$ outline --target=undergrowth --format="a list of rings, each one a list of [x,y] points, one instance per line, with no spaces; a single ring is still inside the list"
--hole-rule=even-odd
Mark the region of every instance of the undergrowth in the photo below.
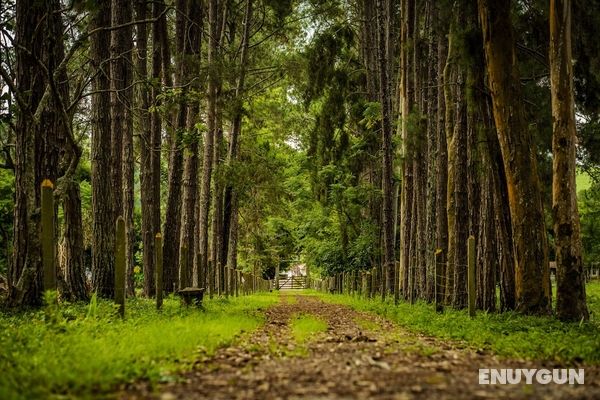
[[[413,331],[445,339],[461,341],[472,347],[490,350],[499,355],[507,357],[540,360],[550,360],[568,364],[582,361],[592,364],[600,364],[600,282],[592,282],[587,287],[588,304],[591,316],[589,322],[571,323],[560,322],[554,317],[523,316],[513,312],[493,313],[478,311],[476,317],[471,320],[466,310],[456,310],[446,307],[443,313],[436,313],[431,304],[420,302],[413,304],[401,301],[397,306],[391,301],[383,302],[378,299],[367,299],[356,296],[318,293],[319,297],[329,302],[347,305],[357,310],[374,312],[391,320]]]
[[[193,307],[184,308],[176,298],[166,298],[161,311],[157,311],[153,300],[133,298],[128,300],[125,320],[120,319],[112,302],[94,299],[88,304],[57,305],[51,300],[43,310],[16,313],[0,313],[0,399],[13,399],[89,397],[114,389],[117,384],[142,378],[155,382],[172,378],[173,373],[189,367],[199,351],[210,354],[242,332],[255,329],[262,320],[262,310],[277,301],[277,294],[258,294],[239,298],[205,300],[203,311]]]

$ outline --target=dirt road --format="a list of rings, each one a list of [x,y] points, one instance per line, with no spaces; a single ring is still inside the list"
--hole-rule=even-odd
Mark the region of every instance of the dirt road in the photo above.
[[[256,331],[246,335],[229,347],[220,349],[213,356],[200,358],[193,371],[185,374],[179,382],[165,384],[152,390],[140,383],[120,394],[122,398],[131,399],[152,398],[165,400],[182,399],[438,399],[502,398],[600,399],[599,368],[585,367],[585,384],[576,386],[551,384],[545,385],[478,385],[478,368],[560,368],[548,363],[500,359],[492,355],[411,333],[376,315],[354,311],[344,306],[325,303],[315,297],[290,295],[282,295],[281,303],[266,311],[266,323]],[[297,343],[291,334],[289,324],[292,317],[300,314],[311,314],[327,322],[327,331],[319,333],[305,343]]]

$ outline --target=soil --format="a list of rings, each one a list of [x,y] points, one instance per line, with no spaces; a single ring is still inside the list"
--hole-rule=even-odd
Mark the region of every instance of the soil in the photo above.
[[[509,360],[456,343],[451,343],[412,333],[377,315],[355,311],[345,306],[325,303],[315,297],[282,293],[281,302],[266,311],[266,322],[262,327],[239,338],[233,345],[221,349],[211,356],[200,356],[192,371],[182,375],[176,382],[165,383],[153,388],[147,382],[139,382],[125,389],[118,397],[125,399],[340,399],[496,399],[500,398],[579,399],[600,399],[600,368],[593,366],[579,366],[574,368],[585,368],[585,385],[529,384],[479,385],[478,368],[560,368],[561,366],[549,362]],[[327,331],[316,334],[306,343],[297,343],[292,336],[289,323],[292,317],[299,314],[309,314],[327,321]]]

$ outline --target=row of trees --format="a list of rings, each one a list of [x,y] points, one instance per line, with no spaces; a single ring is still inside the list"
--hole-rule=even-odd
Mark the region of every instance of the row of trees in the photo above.
[[[154,235],[162,231],[164,239],[164,284],[167,292],[189,286],[206,286],[218,294],[224,291],[225,264],[236,268],[237,255],[239,194],[233,179],[223,179],[225,169],[233,174],[238,159],[246,95],[257,95],[278,80],[278,66],[269,65],[274,56],[266,57],[269,45],[279,42],[286,14],[290,12],[285,3],[179,0],[173,3],[124,0],[93,2],[73,2],[20,0],[6,6],[3,36],[2,82],[10,91],[6,105],[7,142],[14,138],[14,149],[5,153],[15,176],[12,261],[7,274],[9,302],[14,305],[41,304],[42,274],[39,237],[40,183],[46,178],[56,183],[55,205],[62,208],[54,249],[61,263],[60,289],[65,299],[86,299],[90,289],[104,297],[113,297],[114,275],[115,221],[118,216],[125,218],[128,293],[133,294],[137,249],[141,246],[144,295],[154,295]],[[87,262],[80,190],[82,155],[91,162],[91,211],[89,242],[91,261]],[[141,223],[136,228],[136,200],[141,208]],[[91,288],[87,287],[86,270],[90,270]],[[247,79],[249,66],[255,68]]]
[[[473,234],[477,243],[478,308],[546,314],[551,308],[550,257],[557,261],[557,314],[564,319],[587,318],[575,180],[577,166],[593,170],[599,163],[595,152],[600,101],[595,21],[598,2],[552,1],[550,5],[539,1],[327,0],[208,0],[71,2],[20,0],[3,6],[1,79],[9,94],[2,99],[4,167],[14,171],[13,247],[7,275],[10,303],[17,305],[41,303],[39,186],[46,177],[56,183],[55,202],[59,208],[56,252],[61,264],[60,290],[67,299],[85,299],[90,289],[106,297],[113,296],[114,228],[117,216],[125,218],[129,294],[140,283],[146,296],[154,295],[154,234],[163,232],[164,282],[167,291],[191,285],[205,286],[215,293],[226,292],[224,267],[243,268],[272,277],[276,267],[302,260],[324,275],[378,267],[383,277],[380,295],[433,301],[436,261],[443,265],[444,302],[458,308],[467,306],[467,237]],[[581,24],[572,27],[573,13]]]
[[[338,212],[340,263],[326,259],[327,249],[316,255],[333,273],[346,270],[349,263],[364,269],[364,257],[380,267],[385,279],[380,295],[432,301],[437,249],[442,251],[444,302],[460,309],[467,306],[467,238],[471,235],[477,239],[477,307],[488,310],[517,310],[525,313],[546,314],[551,310],[550,250],[557,264],[557,315],[564,320],[588,318],[575,181],[577,143],[575,110],[595,121],[598,115],[592,87],[578,86],[579,105],[575,103],[573,78],[572,5],[570,1],[552,1],[549,7],[534,2],[484,1],[441,2],[422,0],[384,1],[359,1],[344,8],[343,17],[320,32],[309,53],[310,74],[309,100],[319,108],[308,154],[314,160],[313,185],[316,197]],[[592,70],[586,50],[579,49],[578,67]],[[553,229],[549,236],[544,203],[551,202]],[[576,8],[577,16],[588,22],[580,7]]]

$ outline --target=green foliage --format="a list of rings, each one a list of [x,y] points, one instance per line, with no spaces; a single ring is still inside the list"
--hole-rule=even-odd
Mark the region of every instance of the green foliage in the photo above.
[[[584,362],[596,364],[600,364],[600,343],[598,339],[600,332],[600,282],[596,281],[587,285],[588,304],[591,312],[591,322],[573,323],[563,323],[551,317],[543,317],[525,316],[510,312],[498,314],[492,313],[478,312],[475,318],[470,318],[466,310],[457,311],[447,307],[443,313],[436,313],[432,305],[422,302],[411,304],[404,302],[394,305],[393,301],[382,302],[378,299],[365,299],[348,295],[340,295],[318,294],[326,301],[348,305],[357,310],[377,313],[413,331],[446,339],[462,341],[471,347],[490,350],[505,357],[554,361],[564,363]]]
[[[584,264],[588,266],[592,263],[600,263],[600,184],[594,184],[589,189],[578,192],[578,204],[580,216],[581,230]]]
[[[292,13],[293,7],[293,0],[265,0],[264,2],[268,7],[272,9],[275,18],[279,26],[283,25],[285,18]]]
[[[262,319],[260,311],[278,300],[275,294],[260,294],[241,298],[206,300],[205,311],[182,307],[177,299],[166,298],[162,311],[156,312],[153,300],[135,298],[128,300],[127,319],[118,318],[117,308],[112,302],[99,300],[94,296],[89,304],[58,305],[51,298],[46,309],[14,314],[0,313],[0,371],[0,399],[15,399],[47,398],[51,396],[88,397],[109,390],[119,383],[144,378],[154,382],[171,378],[170,374],[189,367],[198,356],[197,350],[211,354],[216,348],[229,342],[239,333],[254,329]]]
[[[4,169],[0,169],[0,240],[3,244],[0,248],[0,274],[6,274],[7,269],[11,254],[12,232],[12,224],[14,205],[14,175],[11,170]]]
[[[359,122],[363,125],[368,129],[374,129],[379,122],[381,121],[381,117],[382,111],[380,102],[370,102],[365,105],[363,112],[363,119]]]

